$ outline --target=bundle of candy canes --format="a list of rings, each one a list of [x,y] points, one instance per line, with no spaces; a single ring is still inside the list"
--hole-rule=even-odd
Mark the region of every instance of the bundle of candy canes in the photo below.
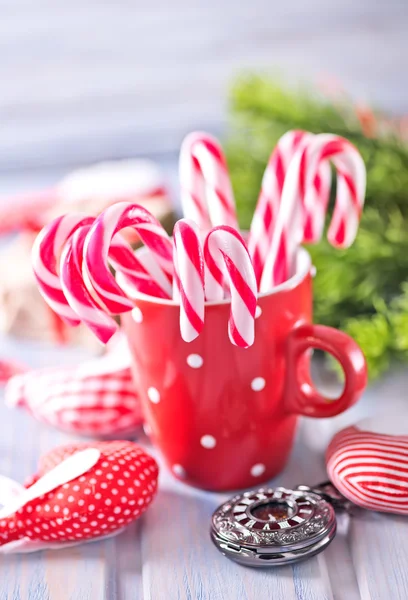
[[[290,131],[280,139],[268,162],[252,224],[246,242],[239,229],[233,193],[224,154],[217,140],[205,133],[191,133],[183,142],[180,155],[181,202],[184,216],[174,227],[173,238],[169,237],[157,219],[140,205],[122,202],[109,207],[96,218],[81,214],[57,217],[39,233],[33,248],[33,266],[40,290],[46,301],[63,320],[72,325],[84,322],[105,344],[118,328],[113,316],[134,309],[134,302],[125,290],[130,286],[140,294],[177,302],[180,306],[180,329],[182,338],[187,342],[194,340],[204,328],[206,302],[230,301],[229,336],[232,343],[241,347],[250,347],[254,341],[255,317],[258,292],[264,293],[285,282],[294,274],[298,249],[303,242],[316,243],[322,238],[330,196],[332,162],[337,173],[337,194],[328,233],[330,244],[346,249],[356,236],[364,201],[366,178],[364,163],[356,148],[344,138],[327,134],[315,135],[301,131]],[[134,252],[119,232],[129,227],[134,229],[146,248],[145,252]],[[122,275],[117,280],[110,267]]]

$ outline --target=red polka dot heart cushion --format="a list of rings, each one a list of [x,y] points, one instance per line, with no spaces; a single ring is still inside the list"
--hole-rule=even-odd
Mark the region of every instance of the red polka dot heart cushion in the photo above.
[[[135,520],[148,508],[157,490],[158,467],[154,459],[136,444],[126,441],[113,441],[90,444],[82,443],[59,447],[47,454],[40,460],[39,471],[24,491],[15,495],[12,499],[0,512],[0,552],[32,551],[46,547],[61,547],[115,534]]]
[[[363,422],[345,429],[336,434],[329,445],[326,456],[327,470],[330,479],[337,489],[352,502],[364,508],[379,511],[408,515],[408,433],[403,433],[400,426],[404,424],[404,419],[399,419],[385,417],[380,420]]]

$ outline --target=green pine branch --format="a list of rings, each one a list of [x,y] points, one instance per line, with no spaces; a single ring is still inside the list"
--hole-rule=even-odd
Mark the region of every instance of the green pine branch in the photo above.
[[[408,362],[408,283],[408,195],[408,147],[393,133],[374,138],[366,137],[352,105],[344,99],[336,105],[304,89],[290,90],[268,77],[248,75],[236,81],[231,94],[231,126],[226,148],[241,225],[246,229],[250,224],[259,192],[262,176],[271,151],[279,137],[290,129],[302,129],[316,133],[331,132],[346,137],[359,148],[367,166],[367,186],[366,205],[356,243],[346,251],[335,250],[325,241],[310,249],[317,272],[314,286],[315,321],[341,328],[351,334],[362,347],[367,357],[371,377],[379,376],[393,361]]]

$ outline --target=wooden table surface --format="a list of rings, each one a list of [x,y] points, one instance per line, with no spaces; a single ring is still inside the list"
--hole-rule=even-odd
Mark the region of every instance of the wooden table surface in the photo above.
[[[210,515],[226,495],[198,491],[174,480],[162,465],[158,497],[141,520],[116,538],[57,551],[49,551],[21,556],[15,555],[0,558],[0,600],[269,600],[358,600],[407,600],[408,593],[408,519],[362,511],[355,518],[341,517],[338,535],[325,552],[302,563],[292,566],[258,570],[242,567],[223,557],[213,546],[209,537]],[[406,397],[407,375],[402,372],[394,372],[366,392],[360,403],[345,414],[330,420],[302,419],[294,449],[287,467],[272,483],[290,486],[301,483],[314,484],[325,479],[323,452],[333,432],[357,420],[362,416],[385,410],[397,410]],[[38,458],[44,451],[73,438],[36,422],[25,412],[6,408],[0,401],[0,473],[21,481],[34,472]],[[34,366],[75,363],[85,355],[82,351],[58,351],[53,347],[4,339],[0,340],[0,357],[8,356],[24,360]],[[155,453],[141,432],[137,440]]]

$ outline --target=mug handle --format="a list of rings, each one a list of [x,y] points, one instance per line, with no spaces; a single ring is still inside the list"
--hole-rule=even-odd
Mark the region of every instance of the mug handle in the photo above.
[[[311,417],[324,418],[335,416],[352,406],[359,398],[367,385],[367,366],[363,352],[354,340],[342,331],[327,326],[310,324],[303,324],[298,326],[289,334],[286,345],[287,370],[285,392],[285,403],[287,411]],[[315,348],[330,353],[342,366],[345,377],[343,393],[336,399],[326,398],[315,389],[310,373],[308,351]]]

